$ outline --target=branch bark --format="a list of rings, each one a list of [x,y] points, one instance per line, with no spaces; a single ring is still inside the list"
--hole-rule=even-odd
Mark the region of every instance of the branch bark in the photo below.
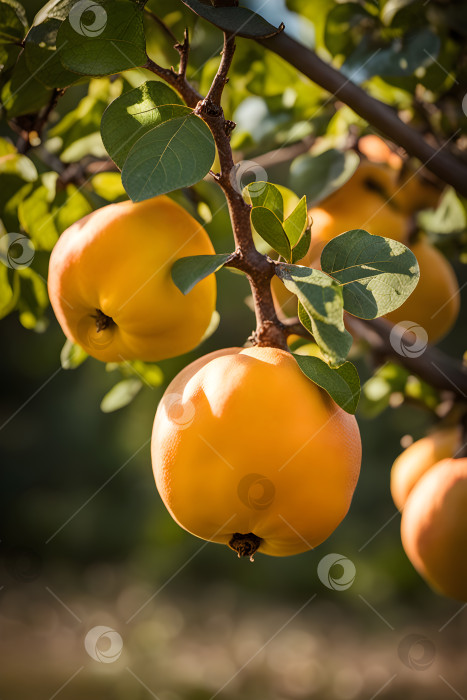
[[[199,101],[195,111],[210,128],[216,144],[221,171],[213,176],[223,190],[226,198],[232,225],[236,247],[235,254],[229,264],[245,273],[251,286],[257,323],[257,328],[251,339],[257,345],[287,348],[287,334],[282,324],[277,317],[271,291],[271,280],[275,273],[275,267],[272,260],[258,252],[253,242],[250,219],[250,206],[244,201],[241,190],[241,183],[237,182],[235,165],[230,142],[230,134],[235,124],[225,118],[220,102],[230,66],[235,52],[235,37],[224,32],[224,45],[222,59],[218,71],[206,98]]]
[[[436,150],[426,142],[422,136],[401,121],[393,109],[372,97],[337,70],[323,61],[312,51],[282,32],[278,35],[265,39],[257,39],[258,43],[282,57],[310,79],[337,97],[373,126],[400,145],[411,155],[417,157],[433,173],[452,186],[462,195],[467,196],[467,166],[445,150],[440,148]]]

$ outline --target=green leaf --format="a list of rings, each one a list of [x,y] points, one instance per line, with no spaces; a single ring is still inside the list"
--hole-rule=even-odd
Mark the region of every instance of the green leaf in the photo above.
[[[0,43],[14,43],[21,42],[25,35],[27,28],[27,20],[25,11],[21,4],[13,0],[2,0],[0,3]]]
[[[29,71],[34,74],[35,78],[47,87],[52,88],[62,88],[67,87],[79,80],[79,76],[63,67],[60,58],[60,53],[56,48],[56,40],[58,31],[61,25],[60,21],[56,19],[50,19],[43,23],[32,27],[27,35],[25,45],[25,58]]]
[[[290,244],[281,222],[277,216],[269,209],[263,206],[257,206],[252,209],[250,214],[252,224],[257,233],[276,251],[287,260],[289,261],[291,257],[291,251]]]
[[[88,357],[87,353],[78,345],[69,340],[67,340],[64,345],[60,354],[61,367],[66,370],[75,369],[81,365]]]
[[[259,15],[246,8],[240,7],[214,7],[209,3],[203,2],[203,0],[183,0],[181,1],[197,14],[221,29],[238,35],[238,36],[254,38],[266,38],[274,36],[284,29],[282,24],[278,29],[265,20]]]
[[[5,234],[4,232],[3,225],[0,225],[0,320],[6,316],[15,308],[20,292],[19,277],[16,273],[12,273],[10,281],[8,268],[4,262],[6,256],[2,239]],[[4,241],[7,243],[8,239]]]
[[[29,266],[22,268],[18,268],[17,273],[20,279],[20,295],[17,306],[20,313],[20,321],[25,328],[36,330],[38,333],[46,329],[46,321],[44,318],[44,313],[48,306],[49,302],[47,291],[46,280]]]
[[[73,110],[67,112],[63,118],[49,132],[49,136],[54,139],[54,151],[60,150],[60,159],[65,162],[74,162],[90,155],[97,157],[103,157],[107,156],[100,134],[100,127],[103,114],[111,101],[118,97],[122,90],[123,82],[121,78],[112,81],[108,78],[94,78],[89,81],[88,93]]]
[[[358,404],[360,393],[360,382],[358,373],[354,365],[350,362],[346,362],[337,368],[331,368],[322,360],[316,357],[305,356],[297,354],[293,355],[302,372],[315,383],[326,391],[331,397],[342,409],[351,414],[355,413]]]
[[[143,386],[143,382],[137,378],[129,378],[121,381],[114,385],[104,397],[100,405],[101,410],[105,413],[113,412],[130,404],[139,392]]]
[[[121,169],[131,149],[138,139],[157,125],[174,118],[192,112],[183,103],[176,92],[162,82],[153,80],[144,83],[140,86],[121,95],[108,106],[103,116],[101,126],[101,135],[106,149],[113,160]]]
[[[403,394],[410,374],[408,370],[395,363],[387,362],[382,367],[378,368],[373,376],[363,384],[360,404],[359,409],[360,414],[369,418],[374,418],[385,410],[390,404],[391,396],[395,393]]]
[[[60,52],[60,58],[64,67],[77,73],[85,75],[103,76],[142,66],[147,62],[142,13],[135,4],[127,0],[106,0],[102,2],[88,3],[78,3],[73,6],[67,18],[60,27],[57,37],[57,48]]]
[[[276,273],[289,291],[296,295],[309,320],[309,324],[303,323],[299,308],[299,317],[302,323],[313,335],[327,361],[333,365],[341,365],[345,360],[352,344],[352,337],[344,327],[343,316],[343,302],[341,290],[335,281],[321,271],[300,266],[281,263],[276,265]]]
[[[7,111],[9,119],[10,118],[36,113],[49,102],[53,94],[53,90],[46,88],[28,68],[25,58],[24,49],[15,66],[12,74],[11,81],[5,84],[2,90],[1,98],[4,107]]]
[[[49,0],[38,12],[34,19],[34,24],[38,24],[48,19],[53,18],[63,21],[67,18],[73,5],[77,3],[78,0]]]
[[[59,235],[76,221],[91,213],[92,208],[87,200],[75,185],[69,184],[62,190],[56,192],[56,185],[57,175],[52,172],[41,176],[41,184],[34,189],[32,193],[21,201],[18,208],[18,217],[21,225],[31,238],[37,249],[50,251],[58,239]]]
[[[191,186],[203,178],[211,167],[215,157],[215,147],[213,137],[207,125],[198,117],[192,113],[191,114],[164,122],[147,133],[138,140],[130,151],[122,170],[122,182],[127,192],[133,201],[137,202],[184,187]]]
[[[419,67],[427,67],[435,61],[440,49],[440,39],[431,29],[423,28],[405,32],[402,38],[395,38],[390,45],[384,48],[373,44],[368,36],[364,37],[362,41],[341,66],[341,72],[353,82],[360,84],[375,76],[385,77],[412,76]]]
[[[171,271],[173,281],[179,290],[185,295],[189,293],[197,283],[209,275],[218,271],[230,258],[232,254],[219,254],[217,255],[207,255],[191,256],[178,259],[173,265]]]
[[[307,225],[308,218],[307,213],[306,197],[303,196],[294,210],[290,215],[283,223],[283,227],[289,240],[291,247],[294,248],[298,243]]]
[[[14,175],[20,178],[26,182],[33,182],[37,180],[38,174],[35,165],[27,156],[17,153],[15,148],[13,153],[3,154],[0,158],[0,175]]]
[[[322,270],[332,276],[342,287],[345,310],[359,318],[370,319],[387,314],[401,306],[415,288],[419,279],[419,267],[414,254],[403,244],[393,240],[374,235],[360,229],[355,229],[339,235],[326,245],[321,255],[321,264]]]
[[[108,201],[113,202],[121,198],[126,198],[126,194],[121,181],[121,176],[119,172],[103,172],[97,174],[92,178],[91,183],[95,193],[100,197]]]
[[[326,46],[333,56],[339,54],[348,55],[365,31],[365,24],[362,28],[362,20],[372,20],[375,24],[375,18],[365,9],[359,4],[355,2],[346,2],[348,3],[337,4],[327,16],[324,35],[324,39]]]
[[[47,19],[54,18],[62,21],[66,20],[70,13],[72,7],[77,4],[80,0],[49,0],[39,11],[34,19],[34,23],[35,25],[47,20]],[[136,6],[142,7],[146,4],[146,0],[132,0]],[[93,0],[93,4],[98,1],[100,0]]]
[[[308,252],[310,246],[311,240],[311,229],[306,229],[302,237],[296,246],[292,251],[292,262],[293,264],[297,263],[305,257]]]
[[[355,171],[359,163],[359,156],[353,151],[342,152],[334,149],[330,149],[318,155],[303,154],[293,161],[290,168],[290,187],[295,191],[306,196],[308,205],[313,205],[330,195],[348,181]]]
[[[247,185],[243,191],[243,196],[246,202],[253,207],[265,207],[274,213],[282,223],[284,215],[283,210],[283,198],[281,193],[277,187],[270,183],[262,181],[256,181]]]
[[[467,226],[466,212],[454,189],[450,187],[445,191],[437,208],[423,211],[418,214],[417,222],[420,227],[427,232],[438,234],[449,234],[463,231]]]

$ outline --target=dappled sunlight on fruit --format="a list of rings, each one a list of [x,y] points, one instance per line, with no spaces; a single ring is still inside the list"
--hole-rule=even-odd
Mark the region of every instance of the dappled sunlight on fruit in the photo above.
[[[199,344],[211,320],[216,301],[216,283],[213,274],[201,282],[185,297],[172,281],[170,271],[175,260],[187,256],[213,253],[214,249],[204,229],[180,206],[165,195],[141,203],[123,202],[99,209],[64,232],[52,253],[49,271],[49,292],[52,305],[61,326],[67,337],[80,345],[89,354],[105,362],[121,362],[135,359],[155,361],[186,353]]]
[[[402,542],[407,555],[416,569],[435,590],[445,595],[461,600],[467,600],[467,559],[465,555],[467,548],[467,521],[465,516],[467,509],[467,459],[445,459],[433,466],[418,482],[409,495],[403,510],[401,528]]]
[[[454,455],[461,443],[461,427],[453,427],[435,431],[408,446],[404,451],[395,461],[391,470],[391,492],[395,505],[402,511],[410,493],[420,478],[439,461]]]
[[[169,386],[158,408],[152,437],[152,457],[157,486],[165,504],[176,521],[187,530],[204,539],[232,546],[240,554],[249,556],[256,551],[276,556],[286,556],[311,549],[327,538],[346,515],[358,477],[361,454],[359,431],[354,417],[341,410],[325,392],[303,375],[291,355],[284,351],[271,348],[254,347],[246,349],[232,348],[213,353],[188,366]],[[167,402],[177,395],[181,403],[191,402],[194,408],[190,425],[180,423],[167,409]],[[274,442],[267,443],[254,436],[275,434]]]

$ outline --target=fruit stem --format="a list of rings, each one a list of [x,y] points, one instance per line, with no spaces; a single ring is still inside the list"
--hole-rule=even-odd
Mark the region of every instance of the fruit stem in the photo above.
[[[96,329],[97,333],[101,332],[101,331],[105,330],[115,324],[114,320],[110,317],[104,314],[100,309],[96,309],[96,314],[92,315],[92,318],[94,318],[96,323]]]
[[[252,563],[254,560],[254,555],[258,549],[261,543],[261,538],[251,532],[247,534],[234,533],[229,543],[229,547],[233,550],[236,551],[239,558],[244,557],[249,557]]]

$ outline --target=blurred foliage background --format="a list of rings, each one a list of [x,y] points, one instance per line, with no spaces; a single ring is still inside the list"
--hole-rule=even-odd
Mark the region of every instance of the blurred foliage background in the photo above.
[[[148,444],[157,403],[170,379],[192,359],[220,347],[243,344],[255,325],[245,278],[224,269],[218,275],[220,326],[194,353],[159,364],[164,379],[143,387],[130,405],[110,414],[100,411],[101,398],[121,379],[121,371],[88,359],[74,371],[63,370],[59,359],[65,339],[44,297],[48,253],[60,232],[87,211],[124,196],[117,172],[92,176],[69,203],[75,183],[67,184],[66,197],[55,191],[44,149],[66,165],[106,157],[98,131],[103,110],[115,96],[148,78],[141,69],[119,78],[77,82],[58,103],[44,140],[14,172],[0,168],[2,219],[7,231],[25,230],[38,250],[30,272],[19,273],[21,292],[14,311],[1,322],[0,446],[2,451],[0,620],[1,697],[23,700],[33,695],[39,698],[159,699],[268,698],[448,698],[467,690],[465,619],[460,603],[435,596],[417,575],[400,548],[399,519],[389,493],[389,469],[404,437],[421,438],[437,420],[436,413],[418,400],[415,404],[391,384],[377,405],[363,402],[359,417],[364,453],[361,477],[349,515],[335,533],[317,551],[282,560],[257,555],[254,564],[237,560],[230,550],[195,539],[172,522],[154,487]],[[461,104],[466,90],[465,3],[429,2],[338,3],[294,0],[265,3],[247,3],[272,22],[286,21],[287,30],[351,76],[379,45],[378,64],[355,76],[371,94],[394,106],[419,130],[429,129],[440,138],[452,138],[461,147],[466,118]],[[360,118],[276,57],[252,42],[239,39],[233,74],[225,99],[226,114],[238,123],[232,140],[239,157],[253,160],[274,147],[320,137],[320,150],[345,148],[353,131],[372,133]],[[148,3],[180,37],[187,24],[192,36],[191,77],[205,92],[219,62],[220,33],[177,2],[156,0]],[[222,195],[208,181],[174,195],[205,224],[218,253],[232,250],[231,230]],[[465,300],[465,204],[457,199],[457,223],[443,232],[431,231],[432,240],[451,255]],[[123,640],[123,654],[114,664],[98,664],[85,653],[83,638],[97,624],[117,629]],[[317,564],[325,554],[338,552],[356,564],[356,581],[347,591],[328,590],[317,577]],[[270,180],[299,190],[311,185],[306,154],[299,163],[262,162]],[[165,34],[151,22],[148,54],[166,66],[178,60]],[[47,216],[57,209],[49,237],[37,235],[38,205],[34,195],[39,187],[49,187]],[[465,349],[465,322],[462,318],[440,347],[452,356],[461,357]],[[357,348],[354,358],[364,382],[375,373],[371,358]],[[410,633],[423,640],[411,658],[400,647]],[[15,143],[7,113],[1,124],[0,137]],[[26,8],[30,22],[43,3],[28,0]],[[423,662],[425,638],[434,646],[433,656]],[[335,156],[339,175],[349,166],[342,155]]]

